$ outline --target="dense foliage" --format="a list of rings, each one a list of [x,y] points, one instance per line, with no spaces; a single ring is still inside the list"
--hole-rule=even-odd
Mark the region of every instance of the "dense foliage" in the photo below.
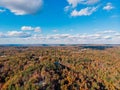
[[[58,46],[54,47],[0,47],[0,89],[3,90],[120,90],[120,47],[115,47],[107,48],[100,50],[95,49],[83,48],[79,46]]]

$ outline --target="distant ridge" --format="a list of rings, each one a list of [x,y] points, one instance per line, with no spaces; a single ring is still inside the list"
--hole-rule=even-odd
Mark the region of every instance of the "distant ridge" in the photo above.
[[[52,46],[84,46],[86,48],[98,46],[120,46],[120,44],[0,44],[1,47],[16,47],[29,46],[45,46],[43,47]]]

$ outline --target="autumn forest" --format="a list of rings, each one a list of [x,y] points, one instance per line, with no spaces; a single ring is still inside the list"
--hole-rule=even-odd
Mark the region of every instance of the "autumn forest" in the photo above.
[[[103,45],[99,46],[95,45],[91,46],[70,45],[66,46],[16,46],[1,46],[0,49],[0,90],[120,90],[120,46],[107,46]]]

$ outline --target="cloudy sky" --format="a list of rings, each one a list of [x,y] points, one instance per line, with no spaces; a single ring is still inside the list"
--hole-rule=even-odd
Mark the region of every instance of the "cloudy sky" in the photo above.
[[[118,0],[0,0],[0,44],[120,44],[120,1]]]

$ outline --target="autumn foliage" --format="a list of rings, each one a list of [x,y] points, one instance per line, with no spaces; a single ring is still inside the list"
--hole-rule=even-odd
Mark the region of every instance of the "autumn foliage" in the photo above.
[[[3,90],[120,90],[120,48],[119,46],[113,47],[105,48],[101,50],[99,49],[95,49],[87,48],[79,46],[57,46],[51,47],[47,46],[49,47],[0,47],[0,89]]]

